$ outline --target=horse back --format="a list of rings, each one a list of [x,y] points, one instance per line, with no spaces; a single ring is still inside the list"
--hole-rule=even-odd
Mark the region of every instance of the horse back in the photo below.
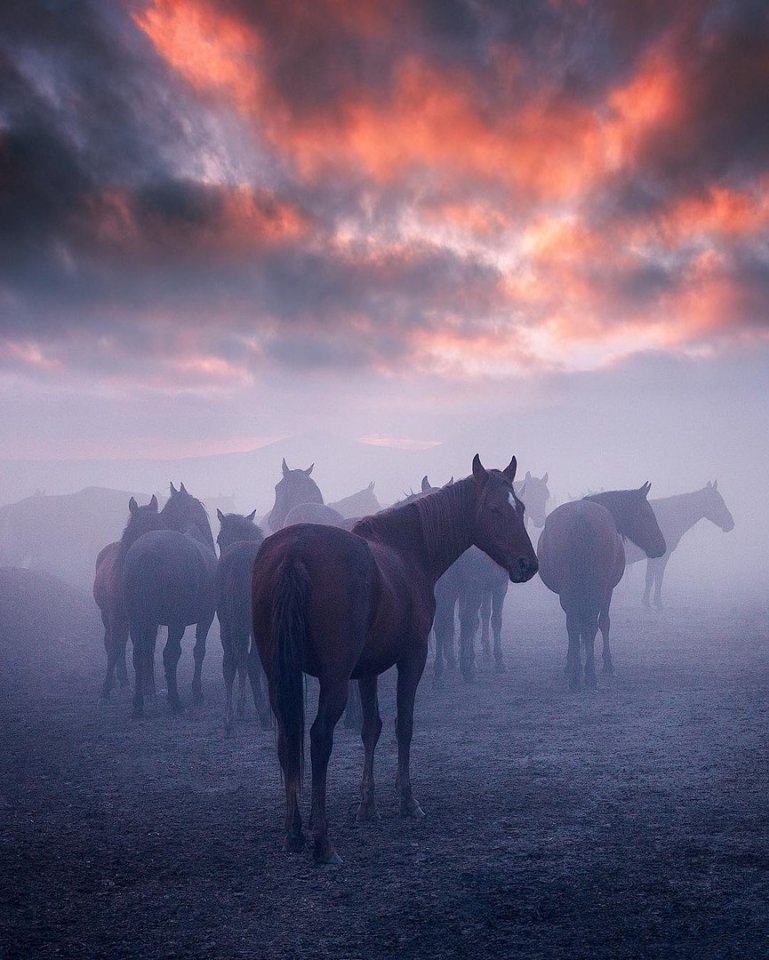
[[[602,595],[616,586],[623,574],[625,562],[624,548],[611,513],[602,505],[589,501],[582,500],[562,504],[548,515],[538,544],[539,574],[548,588],[562,596],[577,593]]]

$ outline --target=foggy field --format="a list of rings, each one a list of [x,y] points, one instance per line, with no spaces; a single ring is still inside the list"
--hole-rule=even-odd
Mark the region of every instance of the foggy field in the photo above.
[[[148,705],[146,721],[132,722],[127,690],[105,706],[97,704],[104,661],[100,633],[21,651],[4,636],[0,808],[2,819],[0,954],[4,960],[38,957],[254,958],[506,957],[549,958],[721,958],[769,956],[769,760],[769,618],[766,599],[707,599],[671,589],[668,610],[650,613],[639,604],[635,587],[617,591],[613,619],[615,678],[593,693],[570,694],[564,676],[566,633],[557,600],[538,581],[509,591],[503,637],[508,672],[496,674],[479,658],[479,680],[468,686],[454,675],[444,690],[433,689],[430,661],[418,693],[412,761],[415,794],[428,815],[422,822],[400,820],[394,789],[393,672],[382,677],[380,700],[384,724],[376,768],[381,821],[363,826],[353,822],[363,752],[357,735],[339,725],[330,766],[328,817],[343,866],[316,868],[309,856],[283,853],[283,801],[273,736],[250,718],[224,739],[220,644],[212,630],[205,668],[206,705],[174,718],[162,695]],[[192,643],[188,630],[180,666],[182,696],[189,705]]]

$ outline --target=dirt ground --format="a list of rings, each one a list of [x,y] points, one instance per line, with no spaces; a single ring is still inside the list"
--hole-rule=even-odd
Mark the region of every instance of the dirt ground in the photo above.
[[[478,682],[468,686],[455,676],[444,690],[434,690],[429,664],[418,695],[413,761],[414,792],[428,815],[420,822],[400,820],[394,788],[393,677],[383,677],[381,700],[385,726],[376,759],[381,821],[357,826],[353,817],[363,752],[357,735],[339,726],[330,768],[329,811],[341,867],[316,868],[309,857],[282,851],[283,800],[273,736],[250,718],[224,738],[220,643],[212,634],[206,666],[206,705],[172,717],[162,695],[149,705],[145,722],[132,722],[127,691],[105,706],[98,703],[104,656],[98,631],[66,630],[43,646],[3,637],[0,773],[0,958],[334,958],[536,958],[590,960],[769,957],[769,617],[765,600],[754,603],[674,597],[665,612],[646,612],[630,594],[619,596],[614,613],[615,678],[592,693],[570,694],[564,677],[565,627],[556,598],[534,584],[509,590],[504,633],[507,672],[497,675],[481,662]],[[186,637],[182,662],[182,689],[189,704],[192,640]]]

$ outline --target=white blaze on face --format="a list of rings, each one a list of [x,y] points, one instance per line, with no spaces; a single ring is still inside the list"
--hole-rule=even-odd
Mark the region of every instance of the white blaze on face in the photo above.
[[[508,493],[508,501],[515,511],[517,508],[515,496],[513,492]]]

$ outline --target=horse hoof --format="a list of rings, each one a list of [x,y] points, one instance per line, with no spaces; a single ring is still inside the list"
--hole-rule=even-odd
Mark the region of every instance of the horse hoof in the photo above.
[[[291,853],[299,853],[304,849],[305,843],[304,835],[300,835],[287,837],[285,843],[285,851]]]
[[[198,706],[202,706],[204,703],[204,697],[202,692],[198,691],[193,693],[193,701],[194,705]]]
[[[140,721],[144,719],[144,713],[143,709],[139,708],[134,708],[131,715],[133,720]]]
[[[377,809],[371,806],[365,806],[361,804],[358,809],[355,819],[359,823],[375,821],[380,821],[381,817]]]
[[[462,675],[463,681],[467,683],[474,683],[476,679],[476,672],[473,670],[463,670]]]
[[[332,850],[329,854],[323,855],[315,855],[315,862],[317,866],[332,866],[341,865],[343,861],[336,851]]]
[[[180,715],[184,713],[184,707],[180,701],[169,701],[170,703],[171,712],[176,715]]]
[[[401,817],[408,818],[419,820],[425,818],[425,813],[416,801],[412,801],[411,804],[401,806]]]

